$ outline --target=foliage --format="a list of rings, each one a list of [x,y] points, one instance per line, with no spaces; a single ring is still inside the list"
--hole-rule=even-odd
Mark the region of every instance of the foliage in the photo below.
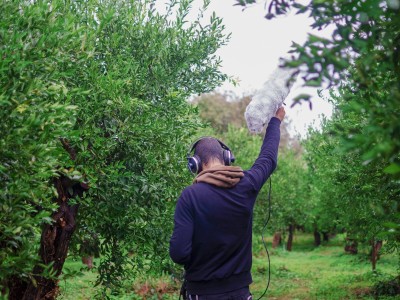
[[[56,192],[50,181],[62,171],[61,167],[70,165],[69,157],[65,153],[59,140],[60,137],[71,138],[74,134],[73,129],[76,119],[77,107],[73,105],[71,100],[84,90],[80,86],[67,85],[66,78],[74,75],[90,54],[81,48],[83,35],[82,30],[74,24],[70,15],[56,18],[56,12],[50,13],[47,3],[39,2],[33,5],[15,1],[3,1],[0,13],[0,79],[1,88],[0,107],[0,190],[0,288],[4,287],[5,281],[14,275],[27,279],[32,276],[33,266],[37,261],[41,224],[52,222],[48,215],[55,208],[51,201]]]
[[[400,6],[399,1],[368,0],[362,1],[311,1],[307,5],[291,0],[270,0],[265,2],[268,8],[267,19],[286,14],[293,10],[298,14],[309,14],[313,20],[312,28],[322,29],[331,26],[334,30],[330,38],[324,38],[310,34],[306,42],[302,45],[294,43],[292,51],[294,55],[291,60],[284,62],[286,66],[298,68],[302,71],[306,86],[320,87],[324,85],[330,86],[349,82],[357,99],[351,109],[355,112],[365,114],[365,128],[371,134],[365,135],[354,133],[346,146],[350,149],[360,149],[363,161],[379,160],[383,156],[387,163],[382,165],[389,174],[400,174],[400,168],[399,154],[400,150],[399,106],[400,100]],[[310,95],[299,95],[294,101],[306,100],[310,102]],[[242,6],[255,3],[254,0],[235,1]],[[354,67],[352,72],[348,72],[350,66]]]
[[[249,95],[242,98],[236,98],[228,101],[228,95],[226,95],[215,92],[213,93],[204,94],[194,99],[193,103],[198,107],[200,116],[203,121],[209,123],[210,126],[218,132],[226,132],[229,126],[233,126],[237,128],[246,127],[246,122],[244,118],[244,114],[246,107],[252,99]]]
[[[358,130],[360,135],[369,135],[369,128],[364,126],[367,116],[346,109],[354,103],[347,100],[358,96],[352,96],[352,90],[347,87],[343,87],[335,98],[338,108],[332,120],[326,121],[321,132],[313,131],[305,144],[307,161],[310,167],[311,200],[314,206],[314,219],[320,229],[339,230],[344,230],[355,239],[368,245],[372,240],[382,240],[387,241],[386,249],[399,250],[399,236],[397,230],[391,225],[400,222],[398,213],[399,205],[400,185],[393,177],[382,171],[386,161],[382,158],[367,164],[363,163],[363,159],[358,151],[344,151],[342,136],[351,134],[354,129]]]
[[[273,185],[271,227],[275,231],[285,232],[288,225],[305,225],[310,210],[308,198],[307,180],[306,179],[307,167],[301,156],[297,155],[291,150],[288,150],[280,153],[278,161],[278,166],[272,178]]]
[[[1,57],[0,80],[2,88],[1,104],[1,200],[0,281],[2,288],[11,276],[28,277],[35,263],[41,224],[52,220],[48,217],[55,208],[52,199],[55,193],[50,179],[61,174],[89,182],[90,190],[79,203],[78,235],[84,237],[86,232],[95,232],[99,237],[101,257],[98,282],[113,290],[125,278],[133,274],[163,269],[169,266],[167,243],[170,231],[174,201],[187,178],[182,161],[188,139],[199,125],[194,108],[187,104],[186,98],[193,93],[208,92],[227,77],[218,71],[220,61],[214,52],[227,41],[220,18],[213,16],[208,25],[200,24],[201,15],[192,24],[186,20],[192,0],[171,1],[167,14],[161,16],[155,9],[152,1],[66,1],[55,0],[51,1],[3,1],[0,25]],[[60,136],[68,140],[76,155],[73,162],[59,142]]]
[[[374,285],[374,296],[377,298],[384,296],[395,296],[400,294],[400,289],[399,278],[394,279],[389,281],[386,277],[385,279],[387,280],[383,280],[378,282]]]
[[[338,216],[346,212],[353,213],[350,211],[344,210],[341,201],[344,188],[342,184],[344,174],[337,174],[339,169],[340,159],[344,159],[337,154],[338,143],[337,139],[331,138],[331,134],[328,129],[321,132],[314,130],[310,130],[308,139],[303,142],[305,149],[304,156],[308,169],[306,176],[309,192],[309,217],[306,224],[308,229],[332,233],[344,231],[345,227]],[[344,164],[352,159],[345,158]],[[323,128],[327,126],[325,121]]]

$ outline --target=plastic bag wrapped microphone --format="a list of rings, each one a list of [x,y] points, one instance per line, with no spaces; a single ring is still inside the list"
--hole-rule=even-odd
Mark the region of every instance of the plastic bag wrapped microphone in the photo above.
[[[295,71],[293,69],[281,68],[277,68],[271,75],[268,81],[264,83],[263,87],[255,92],[251,102],[248,105],[245,112],[245,117],[248,128],[252,133],[257,133],[261,132],[264,126],[268,124],[270,120],[275,114],[278,108],[281,107],[289,93],[293,83],[289,81]]]

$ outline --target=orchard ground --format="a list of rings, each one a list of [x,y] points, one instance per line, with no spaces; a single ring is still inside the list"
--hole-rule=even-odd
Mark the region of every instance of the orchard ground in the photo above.
[[[357,255],[346,254],[343,249],[344,235],[339,235],[317,248],[313,244],[313,236],[309,234],[298,233],[294,238],[293,251],[289,252],[282,247],[275,249],[271,249],[271,238],[266,238],[271,257],[271,283],[265,299],[278,300],[293,299],[399,299],[399,296],[381,296],[374,298],[372,289],[375,284],[381,281],[385,281],[397,275],[398,259],[395,254],[382,254],[378,262],[376,272],[372,272],[368,254],[369,249],[360,247]],[[159,278],[149,277],[135,282],[125,282],[123,294],[117,296],[110,296],[111,299],[178,299],[178,291],[181,286],[166,275]],[[82,274],[77,277],[66,278],[60,281],[60,294],[59,299],[67,300],[78,299],[93,299],[101,287],[93,287],[97,274],[96,270],[89,271],[83,268],[80,258],[69,257],[64,268],[67,272],[76,272],[82,270]],[[255,299],[259,298],[265,289],[267,282],[267,257],[265,252],[262,248],[261,237],[254,236],[253,248],[255,253],[253,260],[253,277],[254,283],[250,286]]]

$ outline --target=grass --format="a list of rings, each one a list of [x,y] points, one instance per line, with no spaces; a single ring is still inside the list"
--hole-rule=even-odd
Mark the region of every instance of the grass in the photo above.
[[[92,299],[98,289],[94,287],[97,275],[97,273],[94,269],[93,271],[85,270],[84,266],[80,260],[79,261],[73,258],[68,258],[64,266],[63,273],[64,271],[64,277],[59,283],[61,294],[57,299],[74,299],[78,300],[83,299]],[[76,276],[65,276],[65,270],[78,273]]]
[[[271,257],[271,283],[265,298],[273,300],[300,299],[324,299],[328,300],[341,299],[374,299],[371,293],[371,287],[378,281],[395,277],[397,273],[397,256],[388,254],[382,255],[378,263],[376,272],[371,272],[371,265],[366,255],[367,251],[354,255],[345,254],[343,250],[343,237],[339,236],[322,246],[314,248],[312,235],[304,234],[296,234],[293,246],[293,251],[289,252],[282,247],[278,249],[271,249],[271,239],[266,239]],[[147,278],[131,283],[127,283],[124,295],[112,297],[116,299],[166,299],[178,299],[178,293],[179,285],[171,280],[168,276],[160,278]],[[96,271],[83,271],[80,276],[68,278],[60,282],[61,294],[59,298],[66,300],[92,299],[100,287],[94,288],[93,284],[96,278]],[[268,266],[266,252],[261,250],[261,240],[255,236],[254,241],[254,248],[258,254],[253,257],[253,267],[252,271],[254,283],[250,287],[255,299],[261,296],[266,287]],[[82,262],[68,259],[65,266],[72,271],[79,271],[82,267]],[[400,299],[400,296],[386,296],[378,299]]]
[[[317,248],[313,247],[313,239],[311,235],[297,235],[292,252],[288,252],[283,249],[271,249],[271,283],[268,293],[268,299],[374,299],[371,295],[371,287],[378,281],[388,277],[394,277],[397,273],[396,267],[398,259],[393,255],[382,256],[378,263],[377,272],[373,273],[371,269],[371,265],[364,253],[355,256],[343,253],[343,239],[339,236],[327,244]],[[262,253],[254,258],[253,267],[254,282],[252,286],[256,298],[260,295],[266,280],[264,275],[267,264],[265,255]],[[393,297],[388,299],[400,299]]]

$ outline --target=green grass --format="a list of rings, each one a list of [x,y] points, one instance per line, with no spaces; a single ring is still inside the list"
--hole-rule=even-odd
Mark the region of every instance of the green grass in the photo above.
[[[271,250],[271,283],[268,292],[268,299],[374,299],[370,294],[372,286],[378,281],[388,277],[396,275],[397,258],[393,255],[381,256],[377,266],[377,272],[372,272],[370,263],[364,254],[354,255],[345,254],[343,250],[343,243],[341,237],[336,238],[327,244],[317,248],[313,247],[313,239],[311,235],[296,235],[292,252],[287,252],[283,248]],[[266,256],[262,253],[253,259],[253,273],[254,281],[252,289],[256,299],[266,284],[265,276],[267,263]],[[387,299],[397,299],[392,297]]]
[[[61,294],[57,299],[74,299],[78,300],[83,299],[92,299],[95,294],[97,289],[94,287],[97,275],[97,273],[95,270],[89,271],[85,268],[81,261],[73,258],[68,258],[66,262],[63,270],[64,274],[63,279],[59,283]],[[65,271],[70,272],[80,272],[75,276],[65,276]]]
[[[271,249],[271,239],[267,239],[268,247],[271,257],[271,283],[265,299],[300,299],[374,299],[371,293],[371,288],[376,282],[396,276],[398,262],[396,256],[387,254],[381,256],[375,274],[371,270],[371,265],[366,255],[366,250],[357,255],[345,254],[343,250],[343,237],[339,236],[328,243],[317,248],[313,246],[313,235],[301,234],[296,234],[293,245],[293,251],[289,252],[282,247],[278,249]],[[179,285],[171,281],[170,277],[166,276],[160,278],[145,278],[132,283],[126,283],[124,295],[114,299],[178,299],[177,292]],[[70,300],[75,299],[92,299],[100,287],[94,288],[93,284],[96,278],[96,271],[83,271],[81,276],[68,278],[60,282],[61,294],[60,299]],[[254,249],[259,253],[253,257],[253,282],[251,289],[255,299],[262,295],[267,283],[267,255],[262,249],[260,238],[254,237]],[[68,259],[65,266],[73,271],[79,271],[82,267],[81,262]],[[378,299],[400,299],[399,295],[391,297],[381,297]]]

